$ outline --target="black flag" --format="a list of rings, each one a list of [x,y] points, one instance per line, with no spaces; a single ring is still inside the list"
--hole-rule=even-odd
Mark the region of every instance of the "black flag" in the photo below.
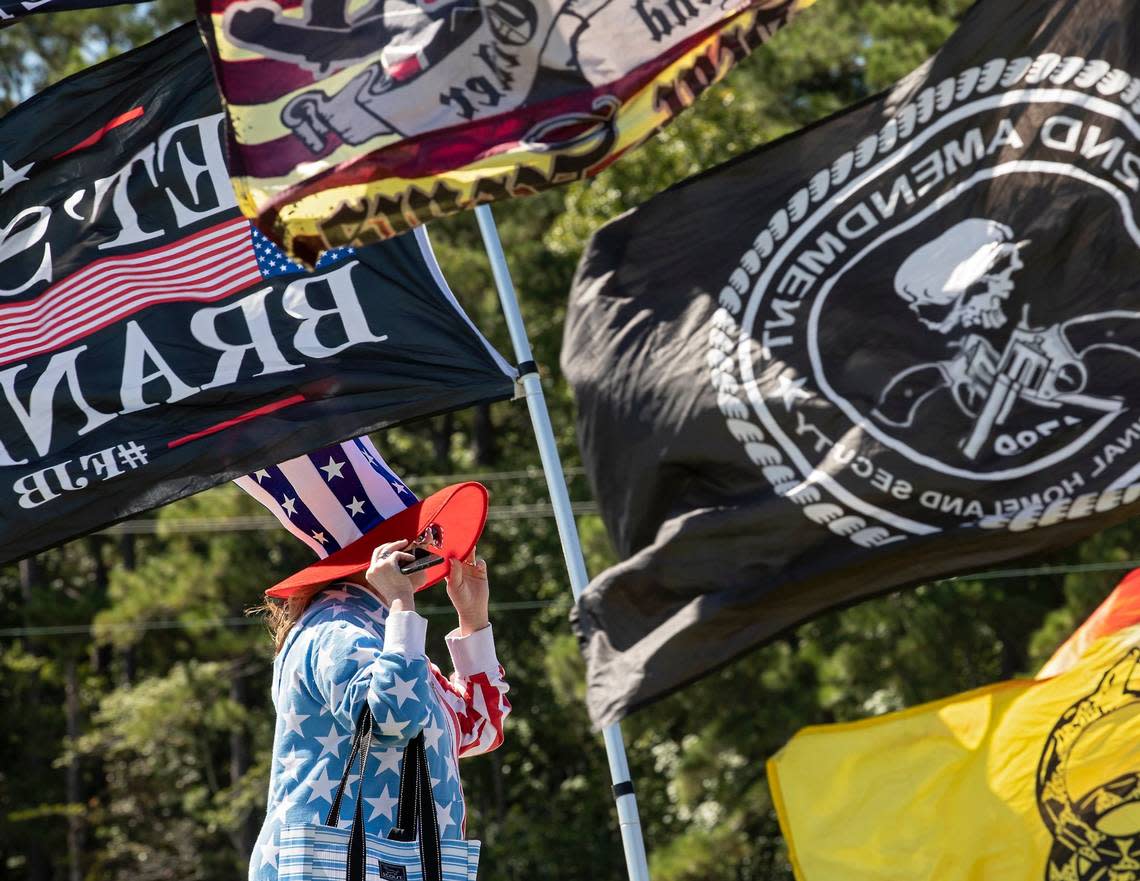
[[[623,562],[595,578],[576,607],[588,664],[590,711],[603,724],[702,675],[826,608],[950,573],[960,573],[1076,540],[1140,510],[1140,5],[1133,0],[1005,0],[977,4],[939,55],[883,96],[679,185],[603,228],[593,239],[575,280],[562,361],[579,400],[579,437],[603,515]]]
[[[0,562],[8,561],[130,515],[347,437],[513,394],[513,371],[476,330],[448,290],[424,235],[407,235],[367,249],[332,251],[311,274],[290,261],[239,214],[223,157],[220,107],[206,54],[191,24],[139,49],[72,77],[33,98],[0,121],[0,509]]]

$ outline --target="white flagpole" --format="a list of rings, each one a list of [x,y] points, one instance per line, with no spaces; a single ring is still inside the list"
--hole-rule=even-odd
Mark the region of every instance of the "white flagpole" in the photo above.
[[[574,597],[576,601],[589,581],[579,537],[539,375],[533,360],[530,344],[513,284],[490,206],[479,205],[475,212],[490,263],[520,371],[520,377],[534,429]],[[630,881],[650,881],[644,842],[620,724],[614,723],[603,730],[628,873]]]

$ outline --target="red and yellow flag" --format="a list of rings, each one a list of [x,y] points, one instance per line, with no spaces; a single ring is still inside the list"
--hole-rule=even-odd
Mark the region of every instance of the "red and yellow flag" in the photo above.
[[[1137,881],[1140,877],[1140,569],[1131,574],[1046,665],[1049,678],[1009,681],[881,717],[803,729],[768,763],[769,780],[798,881]]]
[[[294,255],[311,263],[326,248],[374,243],[434,218],[505,197],[530,194],[594,174],[654,134],[812,0],[734,0],[722,3],[684,0],[573,0],[198,0],[199,23],[210,49],[227,116],[231,175],[242,211]]]

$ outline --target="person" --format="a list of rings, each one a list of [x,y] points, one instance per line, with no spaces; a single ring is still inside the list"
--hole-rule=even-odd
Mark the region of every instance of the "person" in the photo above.
[[[276,647],[271,690],[276,719],[266,818],[250,858],[249,881],[275,881],[283,855],[278,841],[281,827],[293,824],[323,824],[343,774],[357,720],[366,703],[374,715],[373,745],[364,779],[350,776],[338,825],[348,827],[357,798],[363,798],[366,834],[384,838],[395,823],[401,758],[407,742],[423,731],[441,837],[464,838],[467,820],[457,759],[489,752],[502,744],[504,722],[511,711],[504,671],[497,658],[488,611],[489,590],[487,564],[472,553],[465,560],[450,559],[446,592],[457,614],[458,624],[445,638],[455,672],[447,676],[425,656],[426,620],[415,611],[415,592],[424,586],[427,573],[404,574],[399,568],[413,559],[411,542],[403,540],[381,543],[373,551],[367,570],[327,584],[311,584],[265,606]]]

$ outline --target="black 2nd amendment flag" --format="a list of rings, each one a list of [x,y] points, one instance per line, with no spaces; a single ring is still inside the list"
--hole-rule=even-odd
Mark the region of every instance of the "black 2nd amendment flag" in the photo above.
[[[488,345],[455,302],[421,231],[367,249],[329,252],[313,272],[305,271],[252,229],[238,211],[223,156],[220,108],[206,52],[189,24],[152,43],[64,81],[19,107],[0,121],[0,562],[9,561],[122,518],[338,440],[397,423],[512,395],[514,371]]]
[[[582,449],[608,528],[624,561],[591,582],[576,610],[588,664],[590,710],[596,722],[609,723],[831,606],[1068,543],[1140,511],[1140,5],[1134,0],[992,0],[976,4],[942,52],[887,94],[680,185],[603,228],[593,239],[575,280],[562,361],[579,400]]]

